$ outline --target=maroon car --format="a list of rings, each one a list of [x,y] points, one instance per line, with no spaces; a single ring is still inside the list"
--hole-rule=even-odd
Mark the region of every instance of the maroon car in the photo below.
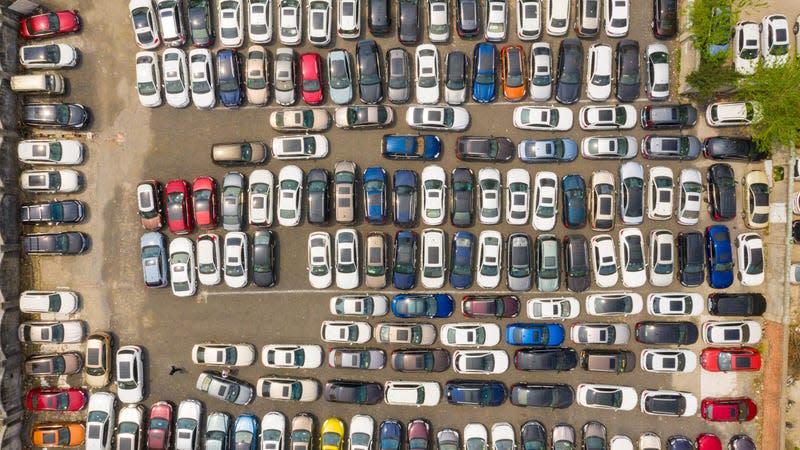
[[[191,200],[189,184],[184,180],[180,179],[176,179],[168,182],[164,191],[165,201],[167,212],[167,222],[169,230],[176,234],[187,234],[191,232],[193,227],[191,212]]]
[[[159,401],[151,407],[148,420],[147,435],[147,440],[146,444],[148,449],[153,450],[165,450],[169,448],[172,440],[171,436],[173,417],[173,408],[170,403],[163,401]]]
[[[25,39],[46,38],[54,35],[71,33],[79,31],[81,27],[80,19],[76,12],[65,10],[66,11],[50,12],[21,19],[19,28],[20,36]]]
[[[408,450],[428,450],[430,441],[430,423],[424,419],[414,419],[408,424],[407,428]]]
[[[517,297],[513,296],[464,296],[462,306],[463,315],[466,317],[477,318],[483,317],[510,318],[516,317],[519,313],[520,309],[520,303]]]
[[[391,363],[392,369],[401,372],[441,372],[448,369],[451,361],[449,352],[443,349],[402,349],[391,352]]]

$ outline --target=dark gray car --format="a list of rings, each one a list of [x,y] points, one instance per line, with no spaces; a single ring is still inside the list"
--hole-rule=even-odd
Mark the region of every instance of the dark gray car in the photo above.
[[[343,380],[331,380],[324,385],[323,397],[326,401],[336,403],[346,403],[364,405],[373,405],[383,401],[383,390],[380,384],[372,382]]]
[[[457,168],[452,173],[451,179],[452,193],[451,218],[453,225],[459,227],[467,227],[472,225],[474,218],[474,203],[473,199],[474,183],[474,179],[472,171],[466,168]]]
[[[68,103],[38,103],[23,105],[22,118],[23,123],[30,126],[39,127],[77,129],[83,128],[88,122],[89,118],[89,112],[83,105]]]
[[[573,404],[574,398],[574,392],[571,386],[564,384],[539,384],[519,383],[512,386],[510,397],[511,403],[517,406],[553,408],[566,408]]]
[[[616,97],[621,101],[626,102],[630,102],[634,101],[638,98],[640,90],[640,66],[639,45],[637,41],[627,39],[618,42],[616,50],[616,65],[617,69],[616,78]]]
[[[306,180],[307,199],[308,203],[308,223],[318,225],[323,225],[328,224],[330,207],[329,194],[329,175],[326,169],[315,168],[308,172]]]
[[[88,248],[88,236],[81,232],[72,232],[49,233],[25,235],[23,238],[23,248],[25,252],[29,254],[50,255],[74,255],[84,253]]]
[[[20,208],[20,222],[28,224],[42,224],[53,225],[63,223],[79,223],[83,221],[84,217],[85,206],[83,202],[76,200],[68,200],[60,201],[56,201],[22,205]]]
[[[356,49],[356,54],[358,69],[359,93],[361,99],[364,103],[373,104],[378,103],[383,99],[381,67],[380,60],[380,51],[376,42],[372,40],[365,40],[358,43]]]
[[[580,97],[582,78],[583,51],[581,42],[576,39],[564,39],[560,42],[558,57],[557,84],[556,99],[559,103],[566,104],[571,104],[577,102]]]
[[[401,372],[442,372],[449,368],[451,359],[449,354],[446,350],[440,349],[409,349],[407,350],[399,350],[392,352],[391,359],[391,363],[392,369]]]
[[[392,103],[399,104],[405,103],[410,99],[411,85],[410,65],[408,53],[405,49],[399,48],[392,48],[387,53],[387,73],[388,83],[387,92],[388,98]]]
[[[530,237],[524,233],[514,233],[508,237],[508,255],[507,259],[508,263],[508,277],[507,282],[509,290],[516,291],[529,291],[531,287],[532,277],[531,257],[532,253]]]
[[[244,175],[238,172],[228,172],[224,177],[223,181],[222,192],[221,212],[223,227],[225,231],[241,231],[244,220],[244,198],[246,185]]]
[[[676,136],[654,135],[648,135],[642,140],[641,151],[644,158],[657,160],[661,159],[668,160],[693,160],[698,158],[701,148],[701,144],[698,138],[694,136]]]
[[[588,243],[585,237],[578,235],[569,235],[564,238],[564,259],[567,289],[573,292],[582,292],[589,288],[591,281]]]
[[[276,243],[275,234],[271,231],[261,229],[255,232],[252,242],[253,282],[260,287],[271,287],[275,285],[277,280],[276,274],[278,265],[277,264]]]

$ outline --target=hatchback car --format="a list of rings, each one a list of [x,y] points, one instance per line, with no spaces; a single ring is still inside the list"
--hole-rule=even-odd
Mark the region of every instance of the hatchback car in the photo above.
[[[328,52],[327,56],[328,78],[327,76],[329,94],[332,101],[337,104],[344,105],[353,100],[353,73],[349,51],[339,49],[335,49]],[[348,3],[353,3],[358,4],[358,2],[351,2],[351,0],[345,0],[344,5]]]
[[[90,114],[88,109],[81,104],[73,103],[29,103],[23,105],[22,110],[21,119],[24,124],[33,127],[69,129],[81,129],[87,126],[90,120]]]
[[[457,0],[455,13],[456,19],[456,30],[459,36],[463,38],[474,38],[481,32],[481,18],[482,14],[479,10],[479,5],[477,0]]]
[[[692,345],[697,341],[699,333],[697,327],[694,323],[686,321],[665,322],[657,321],[645,321],[636,323],[635,332],[635,337],[638,342],[646,344],[665,345],[669,344],[674,345]]]
[[[527,85],[527,74],[525,64],[525,55],[522,46],[518,45],[506,45],[501,50],[501,70],[500,77],[502,85],[504,98],[509,101],[520,101],[525,97]]]
[[[244,97],[244,92],[242,88],[242,81],[240,55],[236,50],[225,49],[217,52],[217,88],[219,97],[222,104],[229,108],[237,108],[242,104]]]
[[[244,221],[244,211],[245,207],[244,202],[246,190],[246,183],[243,174],[236,172],[229,172],[224,175],[221,191],[221,217],[224,230],[229,231],[241,231]],[[197,203],[193,203],[196,211],[198,208]]]
[[[156,48],[160,45],[161,41],[159,34],[159,24],[156,18],[155,9],[151,0],[131,0],[128,5],[129,11],[129,16],[131,19],[136,42],[137,46],[145,50],[150,50]],[[36,30],[26,30],[26,27],[20,27],[20,33],[26,32],[30,33]],[[47,20],[48,29],[51,22],[46,15],[34,17],[43,18]],[[57,15],[54,22],[60,25],[60,21]],[[80,21],[77,21],[78,26]]]

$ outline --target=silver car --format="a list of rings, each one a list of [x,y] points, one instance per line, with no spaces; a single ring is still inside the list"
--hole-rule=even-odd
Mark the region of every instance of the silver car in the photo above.
[[[245,186],[246,186],[244,175],[238,172],[228,172],[224,177],[222,189],[222,193],[221,212],[223,227],[226,231],[239,231],[242,229],[243,219]]]
[[[537,271],[536,284],[539,291],[546,292],[554,292],[558,290],[560,285],[560,247],[558,238],[551,234],[542,234],[537,237],[536,248],[536,263]]]
[[[345,50],[340,49],[330,50],[327,57],[329,92],[331,100],[335,103],[341,105],[347,104],[352,101],[353,97],[352,72],[352,67],[349,53]]]
[[[388,98],[391,102],[397,104],[406,103],[410,97],[410,66],[408,53],[403,48],[394,48],[387,51]]]
[[[274,70],[275,70],[274,79],[275,99],[278,104],[285,106],[291,105],[296,101],[295,80],[295,58],[294,51],[289,48],[278,48],[275,53]]]
[[[205,431],[205,448],[208,450],[216,449],[223,450],[229,448],[229,432],[231,424],[231,417],[226,412],[213,412],[207,416]]]
[[[509,290],[516,291],[528,291],[531,289],[532,277],[531,244],[530,237],[524,233],[516,233],[509,236],[508,243],[508,273],[507,282]]]

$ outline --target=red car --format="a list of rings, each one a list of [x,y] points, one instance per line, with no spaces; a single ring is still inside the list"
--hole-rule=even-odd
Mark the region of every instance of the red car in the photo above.
[[[322,60],[320,55],[313,52],[301,54],[300,59],[301,77],[300,90],[303,98],[306,103],[310,105],[317,105],[323,102]]]
[[[148,419],[147,436],[147,440],[146,445],[148,449],[155,450],[170,449],[173,415],[173,406],[169,403],[164,401],[160,401],[152,405]]]
[[[168,181],[164,192],[167,215],[168,229],[175,234],[189,234],[192,230],[192,224],[189,185],[185,180],[179,179]]]
[[[26,398],[26,406],[29,410],[36,411],[79,411],[85,407],[88,398],[84,389],[71,387],[72,388],[34,388],[28,391]]]
[[[761,356],[757,349],[750,347],[741,347],[739,348],[707,348],[703,350],[700,356],[700,363],[703,369],[712,372],[745,371],[758,371],[761,367]]]
[[[44,38],[59,34],[65,34],[79,31],[81,27],[80,19],[75,11],[57,11],[28,17],[20,20],[20,36],[25,39]]]
[[[696,450],[722,450],[722,445],[721,441],[717,435],[710,433],[699,434],[696,440]]]
[[[708,421],[721,422],[741,422],[753,420],[757,413],[757,406],[751,399],[744,397],[736,398],[706,398],[701,401],[701,416]]]
[[[214,179],[210,177],[196,177],[192,184],[192,194],[194,217],[194,221],[197,226],[202,229],[211,229],[216,228],[218,223],[217,202],[217,185]]]
[[[520,309],[520,303],[516,296],[464,296],[462,306],[463,315],[466,317],[477,318],[483,317],[512,318],[518,316]]]
[[[430,423],[424,419],[415,419],[408,424],[407,429],[407,438],[409,443],[408,450],[418,450],[430,448]]]

